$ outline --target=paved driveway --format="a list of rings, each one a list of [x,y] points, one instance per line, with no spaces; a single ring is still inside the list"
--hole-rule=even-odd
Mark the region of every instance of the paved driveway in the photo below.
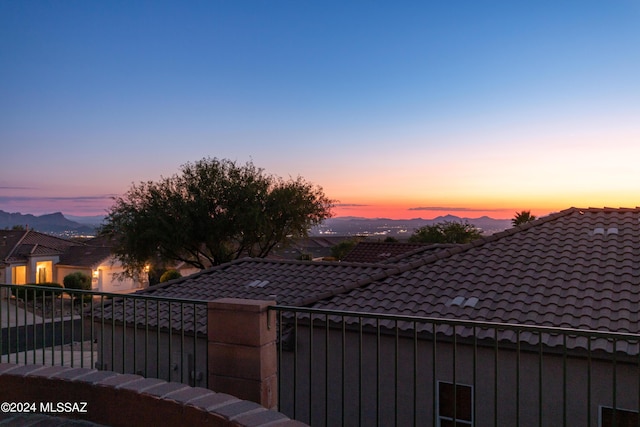
[[[39,316],[35,315],[32,313],[24,310],[23,308],[17,307],[14,300],[9,300],[2,298],[0,300],[0,328],[26,325],[37,323],[43,323],[43,319]]]

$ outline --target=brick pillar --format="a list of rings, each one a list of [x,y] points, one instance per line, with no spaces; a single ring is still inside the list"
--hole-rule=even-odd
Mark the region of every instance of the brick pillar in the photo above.
[[[276,303],[272,301],[249,300],[230,298],[223,298],[208,302],[208,364],[209,388],[215,391],[233,395],[241,399],[253,401],[269,409],[277,409],[277,364],[275,315],[268,319],[267,307]]]

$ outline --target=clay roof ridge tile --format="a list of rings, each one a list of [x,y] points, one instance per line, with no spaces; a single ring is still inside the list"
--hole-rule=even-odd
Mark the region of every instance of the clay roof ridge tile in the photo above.
[[[427,258],[422,258],[398,265],[398,274],[413,270],[423,266],[431,262],[430,258],[434,256]]]
[[[386,270],[375,272],[368,277],[364,277],[337,287],[329,291],[309,297],[297,300],[293,305],[306,306],[314,304],[322,300],[334,297],[348,292],[352,290],[366,286],[374,282],[382,280],[392,275],[400,272],[400,269],[396,267],[394,268],[387,268]]]

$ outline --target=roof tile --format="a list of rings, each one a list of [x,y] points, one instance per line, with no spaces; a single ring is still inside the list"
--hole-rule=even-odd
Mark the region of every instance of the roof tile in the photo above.
[[[333,308],[338,305],[344,309],[356,311],[371,310],[369,301],[376,300],[384,301],[372,310],[379,312],[413,315],[422,312],[436,315],[484,321],[571,327],[599,330],[640,333],[640,326],[633,308],[640,304],[640,209],[584,209],[572,208],[538,220],[456,248],[438,252],[437,258],[427,260],[421,265],[364,287],[357,292],[352,291],[315,304],[317,308]],[[458,295],[467,298],[478,294],[479,301],[474,308],[446,304],[450,298]],[[386,300],[411,297],[412,304],[388,304]],[[598,227],[605,229],[601,235],[592,233]]]

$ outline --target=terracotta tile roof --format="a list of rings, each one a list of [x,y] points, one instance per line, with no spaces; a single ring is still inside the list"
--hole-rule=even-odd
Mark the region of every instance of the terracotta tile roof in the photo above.
[[[372,242],[362,241],[357,243],[353,250],[346,255],[343,259],[344,262],[390,263],[401,263],[413,259],[424,257],[425,253],[428,253],[450,247],[453,245],[394,242]]]
[[[310,255],[314,258],[330,257],[332,247],[343,241],[350,239],[350,236],[308,236],[310,237],[293,239],[284,245],[278,245],[270,254],[268,258],[273,259],[298,259],[302,255]]]
[[[68,247],[78,245],[78,243],[68,240],[31,230],[29,230],[26,234],[21,244],[28,244],[37,245],[49,248],[53,251],[61,252],[67,249]]]
[[[441,247],[436,251],[417,253],[406,258],[407,262],[395,264],[324,263],[243,259],[142,291],[146,295],[203,300],[227,297],[274,299],[280,304],[342,310],[557,327],[561,327],[640,334],[640,209],[589,208],[585,209],[571,208],[527,224],[482,238],[469,244]],[[166,326],[169,310],[162,305],[158,313],[150,309],[150,321]],[[592,349],[612,350],[611,343],[606,340],[594,340]],[[196,314],[198,332],[206,333],[205,312]],[[193,330],[193,311],[185,313],[186,331]],[[523,334],[522,339],[535,346],[540,338],[533,334]],[[543,343],[552,346],[559,344],[557,337],[543,335]],[[568,344],[579,349],[586,345],[584,339],[574,339]],[[638,355],[638,344],[625,346],[624,352]],[[134,321],[131,305],[126,307],[126,322]],[[464,336],[473,333],[469,328],[458,328],[456,332]],[[511,332],[500,334],[502,340],[514,340]],[[480,332],[478,336],[492,338],[494,332]],[[438,331],[451,334],[451,328],[443,325]],[[172,310],[172,319],[178,319],[177,308]],[[117,320],[123,315],[116,312]]]
[[[25,235],[26,231],[22,230],[0,230],[0,260],[5,260],[9,256],[16,246]]]
[[[635,333],[640,333],[640,208],[631,209],[595,208],[584,209],[572,208],[515,228],[483,238],[470,244],[453,247],[414,261],[406,271],[316,303],[314,307],[321,308],[497,322]]]
[[[0,262],[26,262],[29,256],[39,255],[44,256],[59,256],[59,265],[78,267],[92,267],[98,265],[110,256],[110,248],[102,245],[89,245],[60,238],[31,230],[0,230]],[[102,240],[92,240],[93,243],[106,243]]]
[[[136,295],[149,295],[159,297],[195,300],[212,300],[225,297],[267,300],[276,300],[279,304],[300,306],[344,292],[351,288],[357,288],[398,271],[394,266],[388,265],[360,264],[331,262],[317,262],[244,258],[200,272],[190,276],[178,279],[137,292]],[[185,306],[185,331],[193,331],[192,317],[193,308]],[[160,326],[168,327],[168,305],[163,303],[160,307]],[[197,314],[199,332],[206,333],[206,313]],[[132,302],[127,302],[125,306],[127,323],[134,320]],[[149,326],[157,325],[158,310],[152,308],[149,312]],[[122,302],[115,304],[115,319],[122,319]],[[140,304],[137,313],[137,323],[144,322],[145,311]],[[172,319],[178,319],[180,315],[180,306],[172,306]],[[111,309],[106,309],[105,318],[111,318]]]
[[[2,230],[0,237],[6,243],[0,243],[0,252],[3,261],[10,262],[20,262],[25,261],[29,255],[59,255],[71,247],[79,244],[71,241],[31,230],[10,230]]]
[[[211,300],[225,297],[270,300],[274,299],[280,304],[305,305],[307,301],[315,301],[346,290],[351,287],[357,287],[397,270],[391,266],[367,264],[259,259],[255,258],[244,258],[197,273],[193,275],[149,288],[137,293],[141,294],[168,297]]]
[[[101,246],[95,246],[83,245],[81,246],[73,246],[67,249],[60,257],[59,265],[78,267],[96,267],[106,260],[111,256],[111,250],[109,247]]]

